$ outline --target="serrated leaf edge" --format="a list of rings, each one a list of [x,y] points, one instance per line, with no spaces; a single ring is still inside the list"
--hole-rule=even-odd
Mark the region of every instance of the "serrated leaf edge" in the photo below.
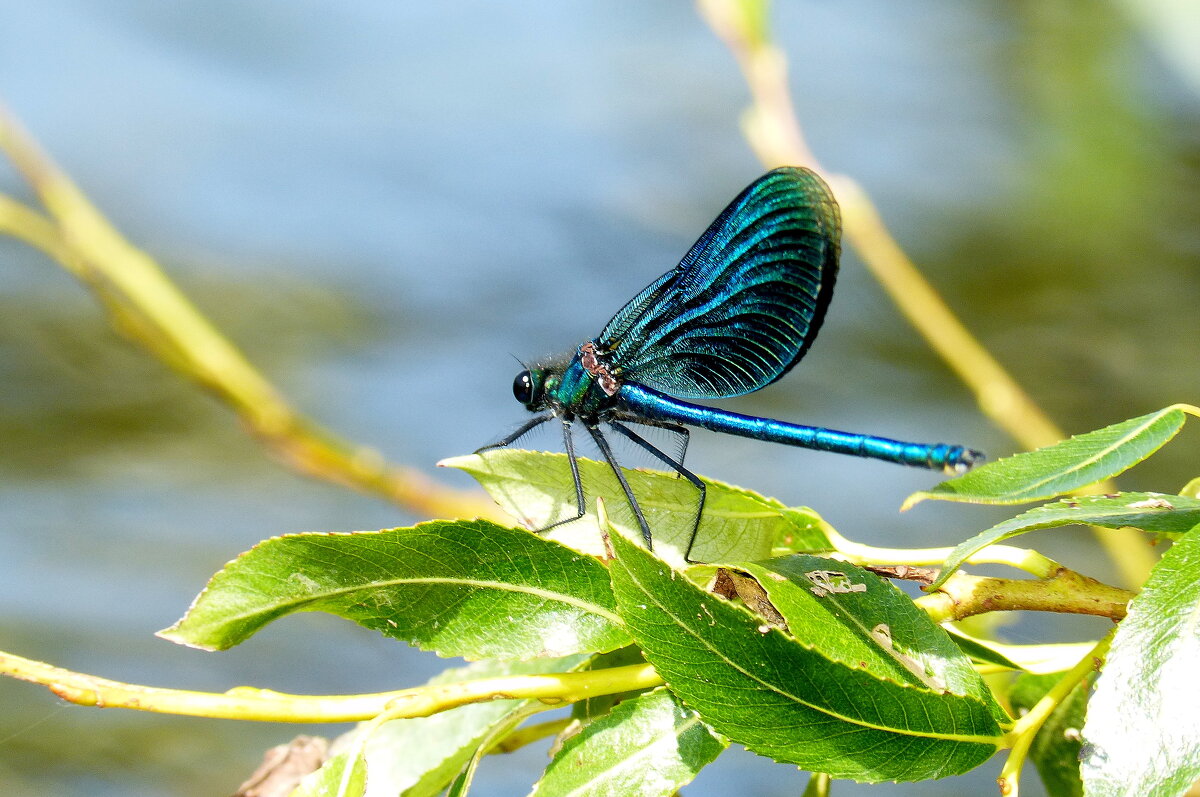
[[[585,787],[597,781],[602,780],[601,776],[607,773],[631,768],[631,763],[640,760],[654,751],[653,744],[648,744],[633,755],[622,759],[614,765],[595,773],[587,782],[569,792],[558,793],[554,797],[570,797],[577,794],[589,794],[594,792],[588,791]],[[692,716],[684,721],[683,725],[674,725],[671,735],[678,739],[683,737],[687,732],[698,726],[703,726],[707,727],[697,712],[693,709],[685,707]],[[536,797],[541,778],[531,793],[531,797]],[[720,739],[724,738],[708,727],[709,733]],[[644,694],[649,695],[661,690],[666,691],[664,686]],[[671,691],[672,696],[682,704],[682,699]],[[660,734],[655,738],[660,738],[667,734]],[[620,708],[619,705],[614,711]]]
[[[238,556],[226,562],[192,601],[183,617],[167,628],[156,632],[156,636],[192,648],[213,651],[221,649],[215,646],[197,643],[179,636],[178,631],[191,613],[209,593],[216,589],[213,582],[229,568],[259,549],[282,540],[316,537],[328,538],[337,537],[368,536],[403,531],[415,531],[427,526],[442,526],[449,524],[462,527],[482,524],[516,532],[523,532],[539,539],[548,545],[559,547],[576,557],[588,556],[553,540],[542,538],[522,527],[506,527],[488,520],[476,519],[472,520],[434,520],[421,522],[413,526],[367,531],[337,532],[304,532],[276,535],[260,541]],[[474,580],[473,579],[397,579],[324,592],[320,595],[278,603],[277,607],[284,609],[280,616],[301,611],[304,604],[324,600],[331,596],[353,593],[358,590],[407,584],[440,583],[468,585],[540,597],[573,606],[601,617],[618,627],[623,627],[623,620],[615,613],[602,607],[574,599],[568,600],[560,593],[531,589],[503,589],[496,585],[506,583]],[[226,625],[241,620],[257,618],[263,611],[225,615],[230,621],[220,623]]]
[[[1066,470],[1058,472],[1022,488],[1021,494],[1028,494],[1038,487],[1060,478],[1065,474],[1076,473],[1135,437],[1156,422],[1174,411],[1182,414],[1188,411],[1189,405],[1176,404],[1145,415],[1146,422],[1081,463],[1076,463]],[[1037,501],[1054,496],[1033,496],[1026,498],[1013,497],[1013,493],[1000,497],[980,498],[956,493],[952,491],[939,491],[938,486],[930,490],[916,492],[906,498],[901,507],[902,512],[927,499],[956,501],[989,505],[1006,505]],[[1064,440],[1039,448],[1032,452],[1019,452],[1012,457],[1046,450],[1109,427],[1099,429],[1071,436]],[[1155,452],[1149,452],[1144,456],[1130,463],[1114,476],[1140,463]],[[1178,427],[1162,444],[1170,441],[1179,432]],[[1108,426],[1115,426],[1133,419],[1128,419]],[[1185,421],[1181,416],[1179,428]]]
[[[738,665],[693,631],[651,594],[629,569],[625,568],[626,572],[642,593],[679,627],[710,651],[723,662],[752,681],[759,684],[767,690],[812,710],[851,725],[884,732],[932,739],[990,745],[999,748],[1003,736],[978,736],[963,734],[948,734],[913,732],[886,726],[877,726],[863,721],[842,716],[832,711],[812,704],[796,696],[776,688]],[[879,677],[864,671],[857,671],[874,681],[893,685],[899,688],[926,691],[930,694],[940,694],[931,690],[922,690],[914,685]],[[770,628],[766,633],[779,635],[787,641],[819,656],[824,656],[819,651],[785,634],[780,629]],[[745,614],[748,620],[754,621],[755,617],[747,610],[712,594],[713,599],[723,601],[727,606]],[[954,699],[973,702],[986,710],[987,706],[975,697],[954,695]],[[690,706],[683,697],[679,696],[682,702],[699,712],[694,706]],[[993,714],[988,710],[988,717]]]
[[[1105,528],[1139,528],[1130,524],[1114,525],[1097,523],[1099,516],[1072,518],[1049,518],[1031,523],[1018,522],[1030,515],[1035,515],[1069,504],[1073,499],[1060,499],[1024,511],[1017,515],[1000,522],[958,544],[947,557],[938,576],[926,589],[931,592],[942,586],[973,555],[991,546],[1030,532],[1072,525],[1095,525]],[[1172,498],[1170,494],[1142,492],[1118,493],[1133,500],[1141,496]],[[981,544],[976,542],[988,536],[996,529],[1010,524],[1015,524],[1000,535]],[[1120,518],[1122,514],[1120,506],[1104,511],[1104,516]],[[1146,508],[1125,507],[1130,515],[1146,515]]]
[[[975,696],[951,690],[948,686],[940,688],[925,680],[926,676],[918,673],[904,661],[905,654],[886,646],[877,646],[900,666],[924,683],[929,690],[935,693],[952,695],[956,697],[980,700]],[[860,620],[856,615],[851,606],[846,603],[835,593],[831,593],[822,598],[822,602],[827,602],[840,609],[864,637],[870,637],[870,631]],[[784,634],[789,639],[794,641],[799,645],[815,652],[829,660],[855,670],[850,661],[832,653],[827,655],[809,646],[790,634]],[[907,600],[911,600],[891,584],[888,580],[868,571],[863,570],[864,575],[874,578],[890,589],[894,590]],[[853,563],[840,560],[828,559],[832,563],[851,566],[861,570],[862,568]],[[932,627],[946,633],[939,625],[930,620]],[[909,686],[917,689],[916,684],[908,684],[896,681],[897,685]],[[753,574],[745,571],[752,578],[763,584],[762,580]],[[733,568],[740,569],[745,568],[745,564],[729,566]],[[807,554],[816,558],[825,558],[814,554]],[[879,679],[891,683],[893,679]],[[767,586],[763,585],[762,589],[767,590]],[[913,663],[920,663],[915,658]],[[970,659],[964,654],[964,658]]]

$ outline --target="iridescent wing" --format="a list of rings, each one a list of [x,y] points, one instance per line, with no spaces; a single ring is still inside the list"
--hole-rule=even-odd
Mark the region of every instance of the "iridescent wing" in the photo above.
[[[779,379],[805,354],[819,330],[832,295],[840,249],[840,216],[834,197],[820,177],[806,168],[786,167],[769,172],[745,189],[717,218],[676,267],[643,290],[610,320],[597,340],[601,351],[607,353],[616,376],[681,398],[721,398],[751,393]]]

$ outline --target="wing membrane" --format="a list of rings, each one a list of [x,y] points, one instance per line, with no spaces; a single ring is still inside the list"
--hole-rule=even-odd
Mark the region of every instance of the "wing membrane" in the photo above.
[[[623,380],[633,381],[678,397],[713,398],[736,396],[757,390],[779,379],[804,355],[819,330],[833,291],[840,249],[840,214],[826,183],[808,168],[786,167],[769,172],[745,189],[715,220],[676,267],[643,290],[609,321],[598,340],[601,350],[609,352],[615,373]]]

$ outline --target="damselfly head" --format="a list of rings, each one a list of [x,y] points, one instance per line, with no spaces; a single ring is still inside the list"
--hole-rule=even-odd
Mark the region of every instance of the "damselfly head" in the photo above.
[[[515,398],[531,411],[542,409],[544,402],[545,373],[542,369],[535,368],[521,371],[513,381],[513,391]]]

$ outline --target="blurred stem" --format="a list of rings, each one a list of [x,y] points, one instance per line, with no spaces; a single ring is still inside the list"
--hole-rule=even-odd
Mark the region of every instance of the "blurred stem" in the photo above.
[[[68,670],[0,651],[0,674],[44,685],[61,698],[76,704],[105,708],[113,707],[181,715],[244,720],[303,723],[368,721],[385,714],[387,719],[424,717],[465,704],[502,699],[529,699],[542,701],[548,708],[597,696],[660,686],[663,681],[649,663],[575,673],[489,678],[372,694],[315,696],[286,694],[252,687],[237,687],[224,693],[208,693],[128,684]]]
[[[979,409],[1027,450],[1059,442],[1066,437],[949,308],[893,238],[866,191],[847,175],[829,175],[828,180],[841,205],[845,237],[906,319],[975,396]],[[785,54],[770,41],[765,0],[696,0],[700,14],[735,56],[753,99],[743,118],[743,133],[762,162],[769,167],[802,163],[824,172],[806,142],[791,99]],[[1126,530],[1093,529],[1128,584],[1141,584],[1156,560],[1136,532]],[[1106,483],[1082,492],[1115,492],[1113,485]]]
[[[164,274],[156,262],[122,237],[21,127],[4,106],[0,104],[0,146],[43,204],[46,214],[0,194],[0,230],[42,251],[92,288],[112,316],[114,326],[187,377],[212,391],[236,411],[253,433],[274,453],[300,472],[390,499],[418,514],[428,516],[498,516],[495,506],[475,493],[440,486],[416,469],[388,465],[377,451],[339,439],[301,416]]]

